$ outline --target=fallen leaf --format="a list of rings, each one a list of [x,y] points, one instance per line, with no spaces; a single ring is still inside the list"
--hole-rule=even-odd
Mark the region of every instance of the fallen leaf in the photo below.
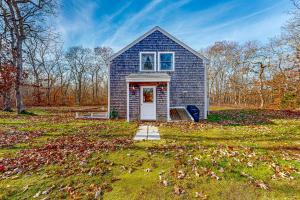
[[[213,172],[210,173],[211,178],[217,180],[219,180],[222,179]]]
[[[248,167],[253,167],[253,163],[249,162],[247,164]]]
[[[195,196],[196,198],[200,198],[204,200],[207,199],[207,195],[203,194],[203,192],[195,192]]]
[[[95,199],[102,199],[103,193],[101,189],[101,187],[99,190],[95,192]]]
[[[45,195],[50,193],[55,187],[55,185],[52,185],[51,187],[42,192],[42,195]]]
[[[17,157],[11,158],[5,158],[0,160],[0,165],[6,166],[5,169],[6,170],[2,175],[2,177],[9,177],[15,174],[22,173],[26,171],[37,169],[45,165],[54,164],[63,164],[71,161],[67,158],[72,158],[78,162],[87,160],[87,158],[91,156],[93,152],[100,151],[113,151],[117,149],[131,144],[133,140],[122,138],[117,138],[109,140],[90,140],[87,136],[81,135],[70,135],[68,136],[64,136],[51,140],[47,143],[40,147],[36,147],[28,149],[24,149],[17,153]],[[74,165],[69,165],[69,170],[66,171],[69,173],[64,173],[65,176],[69,176],[75,173],[72,169]],[[104,161],[104,163],[109,165],[113,165],[113,162],[108,161]]]
[[[221,167],[219,170],[219,172],[224,173],[224,168]]]
[[[41,192],[42,191],[38,191],[33,197],[34,198],[38,198],[40,196]]]
[[[145,169],[145,171],[149,173],[149,172],[153,171],[149,168]]]
[[[183,188],[182,188],[176,185],[174,187],[174,192],[176,195],[180,195],[186,192],[185,191]]]
[[[177,176],[178,179],[182,179],[187,175],[182,171],[184,170],[179,170]]]
[[[168,183],[167,180],[163,180],[162,184],[166,187],[167,185],[168,187]]]
[[[129,175],[130,174],[134,172],[134,169],[130,167],[128,171]]]
[[[264,182],[259,180],[260,181],[255,181],[255,184],[256,186],[265,190],[268,190],[269,188]]]
[[[21,192],[24,192],[28,190],[29,186],[30,185],[27,185],[23,187],[23,191]]]
[[[5,166],[4,165],[0,165],[0,172],[4,172],[5,170]]]

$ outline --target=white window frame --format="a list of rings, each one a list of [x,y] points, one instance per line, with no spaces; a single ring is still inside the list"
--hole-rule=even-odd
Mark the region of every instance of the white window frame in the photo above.
[[[175,52],[158,52],[158,71],[174,71],[175,69]],[[172,54],[173,58],[172,60],[173,64],[172,65],[172,69],[170,70],[163,70],[161,69],[160,60],[160,54]]]
[[[152,51],[143,51],[139,53],[140,63],[140,71],[144,71],[148,72],[146,71],[150,72],[153,71],[157,71],[156,68],[157,70],[156,57],[156,52]],[[154,64],[153,68],[155,69],[151,70],[146,70],[142,69],[142,54],[153,54],[154,56]]]

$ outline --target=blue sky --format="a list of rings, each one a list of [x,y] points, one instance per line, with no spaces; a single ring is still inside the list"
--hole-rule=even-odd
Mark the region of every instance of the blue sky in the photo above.
[[[85,47],[106,46],[110,46],[116,51],[122,48],[147,31],[156,25],[160,26],[167,31],[193,48],[197,50],[201,49],[213,44],[215,41],[226,40],[233,40],[241,42],[252,40],[258,40],[264,42],[270,38],[280,34],[281,27],[288,18],[288,12],[291,7],[290,0],[230,0],[232,1],[220,0],[93,0],[63,0],[58,15],[55,19],[56,27],[61,34],[64,40],[66,48],[75,45],[80,45]]]

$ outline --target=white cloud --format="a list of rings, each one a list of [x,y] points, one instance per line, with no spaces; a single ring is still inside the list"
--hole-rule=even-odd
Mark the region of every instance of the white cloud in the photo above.
[[[255,40],[265,40],[280,33],[280,27],[287,18],[286,10],[288,6],[285,0],[280,0],[268,7],[247,14],[243,16],[239,15],[233,15],[231,14],[247,4],[240,1],[231,1],[219,4],[203,10],[197,10],[189,11],[180,8],[192,1],[192,0],[173,1],[169,4],[162,0],[153,0],[143,6],[141,10],[134,14],[128,14],[133,11],[131,6],[135,1],[129,1],[121,6],[113,13],[105,13],[105,10],[102,11],[98,1],[94,1],[76,0],[72,9],[72,18],[65,13],[57,17],[57,30],[62,34],[67,46],[76,45],[83,45],[89,47],[94,47],[100,45],[110,46],[115,50],[119,49],[132,41],[155,25],[160,25],[172,34],[188,44],[195,49],[199,49],[211,44],[215,41],[224,40],[234,40],[238,41]],[[95,19],[96,12],[103,12]],[[231,16],[239,16],[234,18]]]
[[[120,39],[124,38],[124,36],[128,37],[128,33],[130,29],[134,28],[134,26],[136,26],[138,22],[142,21],[144,17],[152,11],[158,4],[162,2],[162,0],[153,0],[153,1],[144,7],[143,9],[133,16],[127,17],[129,18],[122,23],[122,24],[116,31],[108,40],[104,42],[105,45],[114,47],[115,45],[116,40],[120,40]]]
[[[268,7],[238,18],[232,18],[225,21],[210,25],[210,21],[216,20],[216,21],[229,11],[237,9],[235,4],[220,5],[218,11],[210,13],[214,8],[206,10],[207,12],[198,13],[200,17],[202,15],[204,19],[195,18],[194,20],[185,20],[186,24],[179,21],[173,25],[176,31],[176,26],[180,26],[177,32],[172,33],[180,39],[183,38],[182,40],[196,49],[200,49],[212,44],[216,41],[225,40],[231,40],[243,42],[250,40],[256,40],[265,41],[270,38],[280,34],[281,27],[288,17],[286,12],[287,8],[285,1],[281,1],[270,7]],[[190,15],[194,17],[194,14]]]
[[[168,13],[173,12],[185,5],[189,3],[192,0],[185,0],[181,1],[176,1],[173,3],[169,4],[162,9],[155,9],[161,1],[156,1],[149,4],[142,10],[135,15],[130,17],[123,23],[121,27],[117,27],[115,34],[104,42],[105,45],[110,46],[114,49],[118,50],[135,39],[154,26],[159,25],[166,29],[168,31],[176,36],[184,36],[191,30],[199,30],[200,24],[203,23],[208,22],[213,19],[221,16],[225,13],[235,8],[238,4],[233,1],[226,3],[220,4],[209,9],[203,10],[196,12],[187,13],[183,13],[177,17],[173,18],[172,21],[168,21],[166,22],[164,17],[166,17]],[[144,22],[149,18],[153,21],[148,24]],[[140,29],[138,29],[140,24],[144,26]]]
[[[110,23],[129,7],[132,2],[133,1],[129,1],[123,6],[115,12],[108,15],[104,15],[102,19],[95,19],[94,14],[99,11],[100,4],[94,1],[90,1],[78,0],[74,6],[74,7],[67,9],[72,9],[72,15],[70,16],[63,15],[63,10],[60,11],[60,14],[56,20],[56,28],[58,32],[60,32],[64,41],[66,46],[78,45],[82,45],[88,47],[94,47],[101,44],[97,42],[101,35],[102,34],[111,29]]]

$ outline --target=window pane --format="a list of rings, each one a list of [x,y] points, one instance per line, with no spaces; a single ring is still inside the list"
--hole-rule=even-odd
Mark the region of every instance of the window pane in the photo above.
[[[160,54],[160,59],[163,63],[165,61],[172,62],[172,58],[173,54],[167,53],[162,53],[164,54]]]
[[[172,62],[161,62],[161,64],[160,69],[163,70],[172,70]]]
[[[142,70],[154,70],[154,54],[150,54],[144,53],[142,55]]]
[[[152,103],[153,101],[153,88],[144,88],[143,91],[143,102],[146,103]]]
[[[169,53],[161,53],[160,56],[160,70],[172,70],[173,66],[173,54]]]

